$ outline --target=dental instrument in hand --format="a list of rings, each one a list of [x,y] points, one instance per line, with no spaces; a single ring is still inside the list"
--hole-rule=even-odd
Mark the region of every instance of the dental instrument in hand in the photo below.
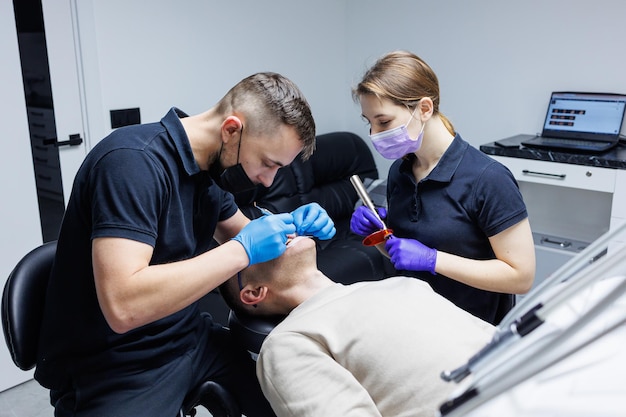
[[[275,214],[273,213],[269,210],[268,209],[258,205],[257,204],[256,202],[253,202],[254,207],[255,207],[264,215],[271,215]]]
[[[263,215],[264,216],[273,215],[275,214],[266,208],[261,206],[260,206],[255,202],[253,202],[253,206],[259,210]],[[295,232],[294,234],[288,235],[288,240],[287,238],[286,246],[289,246],[290,244],[297,235]]]
[[[373,233],[363,239],[363,244],[367,246],[373,246],[383,242],[392,235],[393,231],[387,227],[381,218],[367,192],[359,176],[355,174],[350,177],[350,180],[357,193],[365,206],[372,211],[376,218],[382,226],[382,230]]]
[[[379,220],[383,227],[383,230],[387,230],[386,225],[380,217],[363,184],[359,176],[355,174],[355,175],[351,176],[350,180],[357,193],[363,202],[365,206],[369,208],[374,214],[378,221]]]

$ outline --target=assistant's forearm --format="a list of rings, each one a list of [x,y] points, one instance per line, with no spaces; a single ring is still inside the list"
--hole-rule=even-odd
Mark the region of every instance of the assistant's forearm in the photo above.
[[[439,274],[444,275],[449,278],[483,290],[506,293],[521,294],[528,292],[533,281],[535,268],[534,259],[528,261],[528,264],[518,267],[514,267],[507,263],[498,259],[482,260],[477,260],[465,258],[447,253],[438,250],[435,271]]]

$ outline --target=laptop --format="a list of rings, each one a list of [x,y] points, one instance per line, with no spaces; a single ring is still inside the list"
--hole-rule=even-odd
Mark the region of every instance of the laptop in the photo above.
[[[522,141],[521,144],[527,147],[549,150],[588,153],[599,153],[607,151],[619,143],[621,129],[626,108],[626,95],[606,93],[572,92],[552,92],[542,132],[540,135]]]

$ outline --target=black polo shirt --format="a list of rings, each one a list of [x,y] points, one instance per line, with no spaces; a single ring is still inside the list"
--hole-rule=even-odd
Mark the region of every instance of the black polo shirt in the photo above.
[[[387,224],[397,237],[416,239],[428,246],[446,252],[468,258],[483,260],[495,258],[488,238],[518,223],[527,217],[526,207],[514,177],[506,167],[471,146],[457,134],[452,143],[430,174],[417,183],[412,173],[412,159],[398,160],[390,168],[387,187],[388,211]],[[399,271],[404,275],[415,276],[428,282],[434,290],[452,301],[458,306],[491,323],[499,321],[512,305],[513,295],[495,293],[474,288],[441,275],[433,275],[427,272]]]
[[[195,304],[155,322],[121,335],[113,332],[105,321],[96,297],[91,258],[91,240],[100,237],[126,238],[145,243],[155,247],[151,264],[159,264],[191,258],[208,250],[218,221],[232,217],[237,209],[231,194],[222,190],[212,181],[207,172],[199,169],[179,118],[187,115],[173,107],[160,122],[120,128],[98,143],[87,156],[77,174],[59,236],[56,261],[51,276],[41,334],[36,379],[46,387],[59,388],[78,375],[113,374],[156,367],[195,346],[198,311]]]

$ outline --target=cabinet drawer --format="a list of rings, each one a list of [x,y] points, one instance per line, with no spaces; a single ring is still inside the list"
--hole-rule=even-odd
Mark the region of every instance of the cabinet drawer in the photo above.
[[[613,193],[615,189],[616,173],[615,169],[593,167],[578,165],[560,163],[507,157],[493,156],[491,157],[507,166],[517,180],[558,186]]]

